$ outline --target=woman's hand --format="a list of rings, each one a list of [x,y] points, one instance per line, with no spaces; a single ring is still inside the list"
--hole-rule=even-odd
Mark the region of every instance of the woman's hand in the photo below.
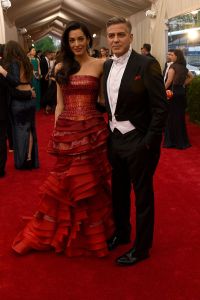
[[[34,89],[32,87],[31,91],[32,95],[32,98],[36,98],[36,93]]]
[[[7,76],[7,72],[1,65],[0,68],[0,74],[2,74],[5,78]]]
[[[165,85],[165,89],[167,90],[173,83],[174,78],[175,74],[175,72],[173,68],[170,68],[168,72],[167,77],[168,77],[166,82]]]

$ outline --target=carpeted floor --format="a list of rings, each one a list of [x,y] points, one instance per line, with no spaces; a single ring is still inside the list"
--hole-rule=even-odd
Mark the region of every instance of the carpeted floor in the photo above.
[[[108,257],[103,259],[91,258],[75,258],[69,259],[61,255],[57,255],[53,252],[43,253],[35,252],[23,257],[15,255],[11,249],[11,244],[18,231],[24,226],[21,216],[33,214],[37,207],[38,199],[38,188],[44,180],[54,163],[55,159],[46,153],[46,148],[53,125],[53,116],[48,116],[38,113],[37,118],[38,140],[40,152],[40,169],[31,171],[23,171],[15,170],[13,166],[13,153],[9,153],[6,178],[0,180],[0,219],[1,223],[0,236],[0,300],[7,300],[104,300],[200,300],[200,127],[188,123],[188,129],[192,147],[186,150],[162,149],[162,154],[155,178],[156,216],[154,245],[150,259],[132,267],[119,267],[114,264],[114,259],[129,248],[129,246],[121,246]]]

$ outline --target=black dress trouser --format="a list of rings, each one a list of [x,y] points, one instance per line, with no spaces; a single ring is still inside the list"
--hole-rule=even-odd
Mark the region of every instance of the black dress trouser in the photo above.
[[[130,200],[131,186],[132,184],[135,195],[136,215],[136,233],[134,245],[138,251],[145,250],[151,248],[153,239],[154,221],[154,202],[153,177],[160,155],[160,147],[153,149],[147,149],[144,143],[144,135],[136,129],[125,134],[121,134],[116,128],[113,133],[111,131],[108,142],[108,154],[112,169],[112,187],[113,209],[114,219],[117,233],[121,234],[127,237],[130,236],[131,223],[130,222],[131,201]]]
[[[5,120],[0,120],[0,174],[3,174],[5,170],[6,161],[7,159],[7,146],[6,142],[7,138],[7,121]]]

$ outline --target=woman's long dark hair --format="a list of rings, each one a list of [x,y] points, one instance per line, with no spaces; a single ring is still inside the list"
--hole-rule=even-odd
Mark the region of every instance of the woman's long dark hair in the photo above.
[[[182,50],[178,49],[175,49],[171,51],[175,54],[175,55],[177,58],[176,62],[175,63],[181,64],[185,66],[186,66],[186,61],[183,53]]]
[[[3,59],[4,54],[5,44],[0,44],[0,58]]]
[[[17,62],[20,68],[22,66],[24,70],[25,77],[28,82],[31,81],[33,74],[33,69],[28,57],[23,49],[20,45],[20,44],[15,41],[12,41],[12,40],[5,44],[4,55],[4,65],[5,69],[9,70],[10,66],[13,62]]]
[[[67,83],[70,75],[77,73],[80,69],[80,64],[75,60],[73,52],[71,50],[69,43],[69,35],[70,31],[79,29],[83,32],[85,36],[89,41],[89,46],[91,49],[92,45],[92,38],[90,33],[88,29],[83,23],[72,21],[67,26],[62,36],[61,43],[61,48],[59,56],[56,62],[62,62],[62,66],[60,70],[57,72],[56,76],[56,80],[59,84],[63,84]]]

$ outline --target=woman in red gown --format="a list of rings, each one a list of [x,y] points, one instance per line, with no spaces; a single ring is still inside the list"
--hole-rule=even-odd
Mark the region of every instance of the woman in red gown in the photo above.
[[[55,114],[55,127],[48,146],[48,151],[57,157],[56,165],[43,185],[40,190],[41,199],[38,211],[22,231],[18,234],[13,243],[12,247],[18,254],[25,254],[32,249],[39,250],[48,250],[54,248],[57,253],[64,252],[67,256],[94,255],[101,257],[108,254],[106,240],[113,234],[113,224],[111,206],[111,195],[109,183],[110,177],[110,167],[107,157],[106,143],[108,134],[107,126],[101,113],[97,111],[96,107],[100,86],[100,79],[102,74],[103,64],[102,60],[90,57],[88,50],[92,45],[92,38],[86,26],[80,23],[71,22],[65,30],[62,37],[61,52],[61,62],[56,65],[57,95],[57,104]]]

